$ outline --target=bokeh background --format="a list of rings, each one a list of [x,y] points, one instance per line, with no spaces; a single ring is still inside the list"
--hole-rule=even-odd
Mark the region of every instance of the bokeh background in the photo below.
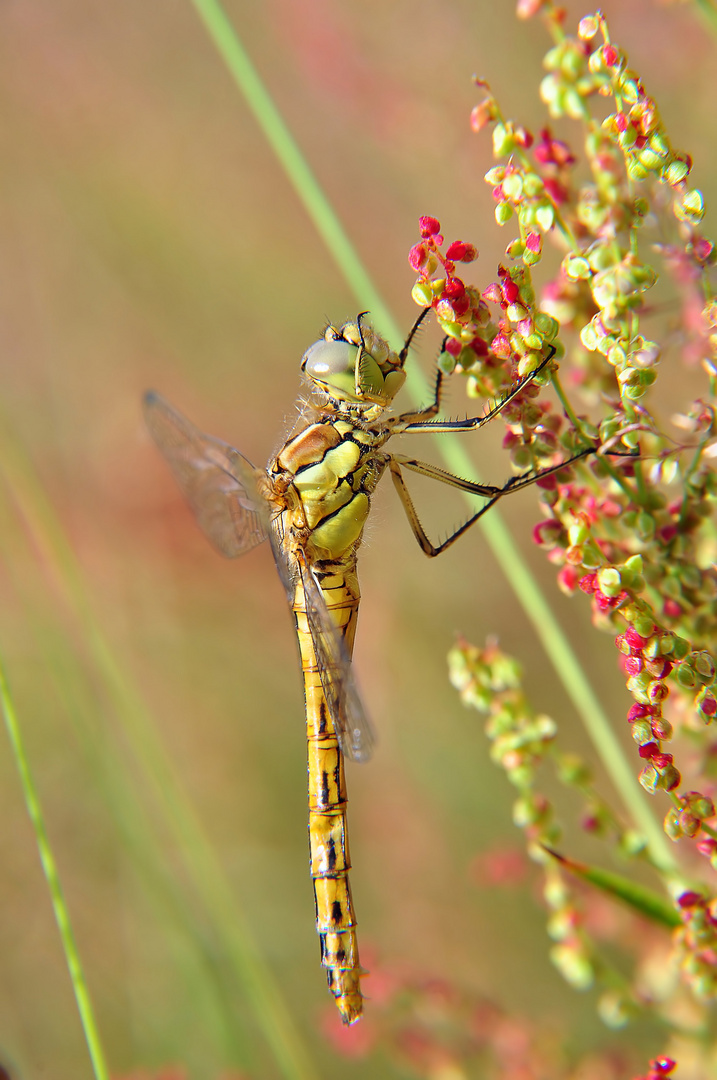
[[[227,962],[225,931],[235,920],[303,1041],[316,1076],[410,1076],[391,1055],[344,1053],[319,962],[307,857],[302,695],[291,623],[268,549],[227,564],[206,545],[143,427],[138,403],[147,386],[155,386],[203,428],[237,445],[255,463],[266,461],[293,415],[300,356],[329,319],[342,320],[358,310],[188,3],[8,0],[0,8],[0,474],[0,647],[24,731],[113,1073],[122,1078],[176,1063],[192,1077],[279,1076],[246,986]],[[531,872],[490,875],[491,854],[517,847],[508,784],[490,763],[479,717],[464,711],[447,681],[445,655],[458,631],[479,644],[491,633],[524,664],[531,700],[559,721],[565,746],[591,754],[575,716],[477,529],[439,560],[424,559],[388,483],[378,495],[361,562],[363,600],[356,654],[360,682],[381,739],[374,763],[348,771],[353,881],[363,953],[375,973],[364,1023],[369,1046],[387,986],[416,979],[441,980],[460,994],[485,994],[582,1054],[609,1045],[628,1057],[661,1050],[653,1030],[607,1031],[595,1017],[593,999],[570,992],[548,961],[544,923]],[[251,56],[399,322],[408,327],[415,316],[407,257],[421,213],[440,217],[447,236],[477,243],[476,282],[490,282],[509,236],[496,227],[484,173],[491,163],[489,135],[470,131],[474,71],[488,78],[507,114],[537,131],[545,121],[537,90],[548,42],[540,22],[517,22],[513,4],[470,0],[350,3],[346,0],[234,0],[225,6]],[[76,1080],[91,1075],[75,1003],[8,744],[0,756],[0,1058],[17,1078]],[[612,33],[659,102],[669,131],[695,158],[695,183],[714,198],[714,45],[691,6],[605,0]],[[538,510],[530,490],[503,507],[527,561],[553,595],[560,618],[617,718],[626,708],[612,645],[591,629],[587,603],[554,594],[553,573],[529,541]],[[173,827],[188,808],[211,854],[209,876],[220,866],[235,909],[208,916]],[[462,519],[463,506],[430,492],[423,496],[426,522],[437,534]],[[494,435],[473,442],[482,475],[500,483],[508,471]],[[429,371],[437,343],[428,333],[416,360]],[[451,391],[452,412],[469,409],[459,384]],[[570,0],[569,26],[589,10]]]

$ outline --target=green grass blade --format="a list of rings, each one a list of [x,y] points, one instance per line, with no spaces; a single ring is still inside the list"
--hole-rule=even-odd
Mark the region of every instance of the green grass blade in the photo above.
[[[231,75],[244,97],[268,143],[276,155],[291,185],[350,288],[361,304],[368,305],[376,322],[398,341],[400,331],[383,302],[356,250],[280,114],[241,43],[221,4],[213,0],[191,0],[211,39],[224,60]]]
[[[44,568],[49,574],[68,607],[78,620],[88,649],[105,685],[149,790],[153,792],[157,809],[163,814],[166,827],[175,840],[195,889],[221,938],[222,946],[283,1076],[290,1080],[310,1080],[317,1075],[310,1054],[277,985],[260,956],[242,912],[198,818],[173,769],[149,711],[140,693],[120,666],[92,608],[81,569],[60,522],[31,465],[6,428],[0,427],[0,470]]]
[[[678,872],[668,841],[645,800],[629,761],[590,682],[538,583],[532,575],[499,512],[495,508],[479,522],[493,554],[522,607],[635,824],[645,835],[653,862],[669,875]],[[191,0],[292,185],[360,306],[370,309],[377,325],[396,343],[402,339],[399,328],[380,296],[357,252],[250,61],[219,0]],[[436,443],[450,471],[462,476],[471,475],[478,481],[474,464],[455,435],[436,435]],[[430,397],[427,382],[415,367],[408,371],[408,386],[416,401]]]
[[[59,877],[57,866],[51,848],[37,790],[34,783],[13,702],[9,690],[3,665],[0,659],[0,703],[22,787],[27,810],[35,833],[40,859],[47,884],[75,996],[76,1001],[96,1080],[109,1080],[109,1074],[90,996]]]

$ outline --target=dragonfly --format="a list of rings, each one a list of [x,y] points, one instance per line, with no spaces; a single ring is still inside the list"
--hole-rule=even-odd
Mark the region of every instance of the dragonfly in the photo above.
[[[351,664],[360,598],[356,559],[376,486],[388,469],[415,537],[423,551],[431,558],[446,550],[500,499],[599,449],[594,443],[555,465],[514,475],[504,486],[496,486],[463,479],[425,461],[384,449],[391,438],[398,435],[475,431],[490,422],[549,364],[556,350],[551,345],[538,367],[515,383],[507,394],[480,416],[457,420],[439,419],[445,376],[437,366],[433,401],[425,408],[393,415],[390,406],[406,380],[405,363],[414,337],[430,307],[417,318],[400,352],[395,352],[367,321],[365,312],[340,326],[328,325],[322,337],[308,348],[301,361],[302,384],[296,425],[265,469],[256,468],[233,446],[202,432],[153,390],[145,396],[145,416],[151,435],[164,456],[207,537],[223,556],[238,557],[268,539],[293,613],[303,675],[307,734],[310,868],[323,967],[343,1022],[350,1026],[362,1016],[363,1000],[355,914],[350,887],[345,758],[362,763],[369,759],[375,741],[356,684]],[[411,471],[487,500],[441,543],[433,544],[422,526],[403,473]]]

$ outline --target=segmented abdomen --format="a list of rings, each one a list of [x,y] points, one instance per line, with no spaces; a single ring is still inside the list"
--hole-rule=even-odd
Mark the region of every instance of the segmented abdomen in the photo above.
[[[356,933],[356,920],[352,902],[348,874],[351,866],[348,847],[347,800],[343,758],[324,694],[304,608],[303,591],[299,584],[294,605],[294,612],[304,681],[307,727],[310,865],[315,897],[317,930],[321,940],[321,963],[326,968],[329,988],[335,998],[344,1023],[353,1024],[362,1014],[361,974]],[[323,580],[321,586],[333,618],[342,631],[349,655],[353,648],[359,599],[358,586],[354,575],[336,574]]]

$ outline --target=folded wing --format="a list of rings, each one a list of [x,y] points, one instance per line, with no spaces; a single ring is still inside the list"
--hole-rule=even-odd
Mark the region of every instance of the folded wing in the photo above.
[[[302,562],[300,569],[308,625],[311,635],[324,694],[343,754],[356,762],[366,762],[372,754],[374,738],[369,721],[365,713],[354,677],[352,664],[342,635],[333,620],[319,585],[310,567]]]
[[[259,493],[257,482],[263,474],[236,450],[217,438],[204,434],[157,393],[151,390],[144,397],[144,408],[147,425],[153,438],[166,460],[194,512],[200,527],[219,552],[228,557],[236,557],[247,552],[265,540],[269,533],[269,506]]]

